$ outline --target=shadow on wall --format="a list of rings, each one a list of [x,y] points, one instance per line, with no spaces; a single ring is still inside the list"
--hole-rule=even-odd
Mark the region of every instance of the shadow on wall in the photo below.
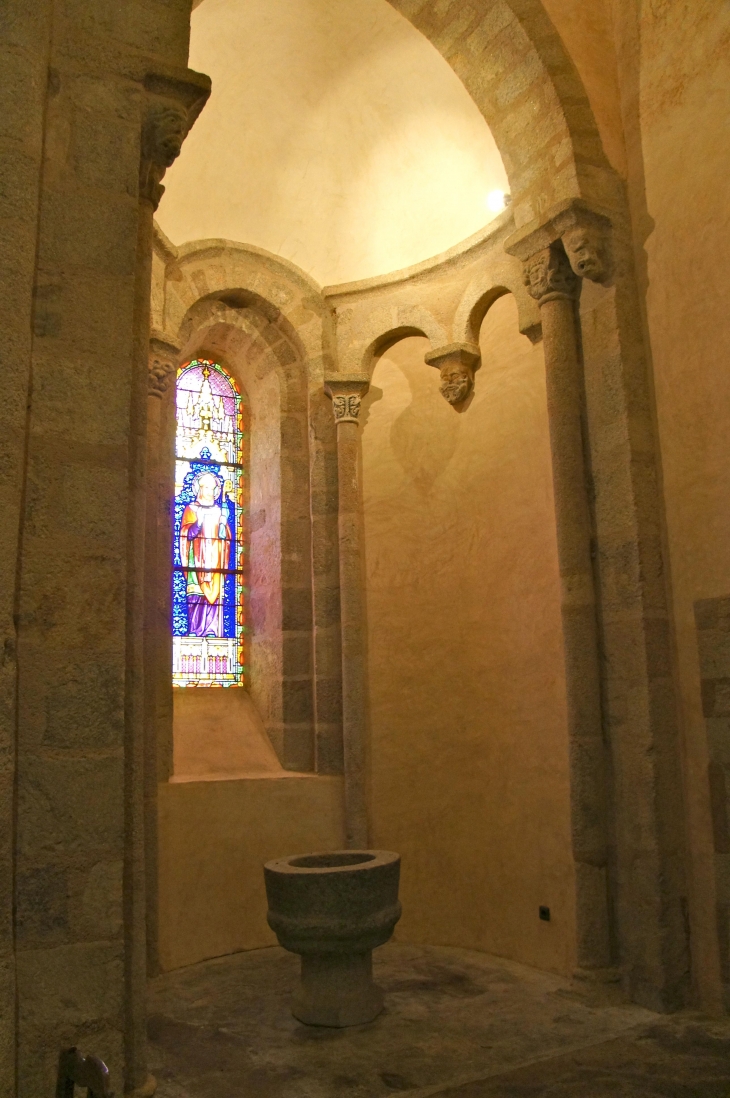
[[[402,359],[399,364],[403,376],[392,375],[389,379],[389,399],[397,404],[404,404],[403,410],[395,419],[390,430],[390,446],[405,475],[409,477],[414,488],[423,496],[427,496],[438,477],[442,474],[453,458],[458,444],[459,428],[458,413],[448,405],[446,415],[439,400],[433,400],[433,381],[439,377],[436,371],[422,363],[423,356],[431,348],[428,339],[414,339],[409,343],[414,358]],[[425,372],[431,369],[433,378]]]
[[[570,837],[568,748],[559,582],[543,351],[520,333],[515,298],[507,294],[493,303],[481,327],[482,367],[476,372],[474,400],[461,416],[439,393],[439,372],[424,362],[427,340],[407,337],[381,357],[374,371],[375,397],[364,398],[369,414],[363,433],[363,481],[369,681],[372,845],[401,852],[403,917],[398,939],[480,949],[548,969],[571,972],[575,945],[574,879]],[[551,922],[540,921],[540,906],[551,908]]]

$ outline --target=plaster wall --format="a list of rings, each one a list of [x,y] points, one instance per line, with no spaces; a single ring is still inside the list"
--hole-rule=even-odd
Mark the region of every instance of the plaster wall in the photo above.
[[[399,850],[403,854],[401,939],[478,948],[557,971],[569,971],[573,961],[574,918],[569,816],[568,757],[558,573],[542,347],[519,334],[515,299],[504,295],[491,308],[481,329],[482,362],[472,403],[459,415],[439,394],[439,373],[423,363],[426,339],[404,339],[379,359],[363,408],[363,482],[369,662],[372,844]],[[538,920],[538,905],[551,907],[551,923]]]
[[[196,689],[173,689],[174,707],[173,769],[175,777],[186,779],[273,773],[280,774],[283,770],[266,734],[261,718],[248,691],[236,688],[226,690]]]
[[[309,851],[339,849],[343,841],[342,794],[340,777],[295,776],[282,773],[282,777],[164,783],[159,786],[159,842],[160,964],[164,971],[216,956],[276,944],[275,936],[266,923],[266,901],[262,865],[269,859]]]
[[[713,0],[652,3],[616,3],[615,11],[624,116],[629,156],[629,190],[638,261],[645,294],[645,320],[650,341],[663,474],[684,743],[685,782],[691,861],[692,948],[696,982],[702,1003],[719,1009],[721,999],[717,945],[716,905],[728,883],[716,881],[709,793],[707,740],[703,718],[693,602],[726,594],[730,587],[730,383],[724,351],[730,339],[730,324],[720,264],[730,245],[730,210],[727,199],[727,166],[730,155],[730,135],[727,124],[730,99],[730,4]]]
[[[612,167],[624,178],[627,170],[616,55],[613,32],[611,0],[592,0],[588,4],[581,0],[543,0],[543,6],[559,35],[585,89],[606,156]]]
[[[190,65],[212,75],[213,94],[178,161],[165,177],[166,192],[157,215],[162,228],[175,243],[217,236],[257,245],[290,260],[325,285],[354,280],[405,267],[440,252],[472,234],[493,217],[485,201],[492,189],[509,190],[502,160],[482,114],[446,60],[412,24],[383,0],[205,0],[192,15]]]

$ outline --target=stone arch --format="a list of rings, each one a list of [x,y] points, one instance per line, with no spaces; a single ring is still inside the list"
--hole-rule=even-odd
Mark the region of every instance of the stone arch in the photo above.
[[[287,380],[287,392],[299,383],[306,385],[307,351],[301,339],[288,321],[264,298],[243,290],[236,289],[214,293],[195,302],[187,311],[176,334],[182,356],[203,355],[210,346],[223,347],[228,354],[233,353],[241,366],[251,367],[260,360],[250,379],[253,384],[264,376],[262,371],[279,370]]]
[[[190,310],[207,300],[211,309],[255,310],[272,326],[271,330],[261,329],[263,337],[273,344],[284,338],[299,345],[311,373],[323,375],[324,367],[323,357],[329,349],[329,317],[320,286],[294,264],[256,247],[225,240],[201,240],[182,245],[167,264],[164,315],[164,330],[178,337]]]
[[[529,297],[514,265],[500,262],[499,269],[495,271],[493,267],[478,274],[467,286],[455,311],[453,325],[453,341],[478,343],[481,325],[488,311],[497,299],[506,294],[512,294],[517,304],[519,325],[519,330],[534,342],[541,336],[539,310],[533,299]]]
[[[517,229],[529,223],[558,203],[577,198],[611,209],[619,202],[618,181],[608,162],[583,84],[540,0],[458,0],[447,5],[435,5],[426,0],[388,0],[427,37],[460,77],[491,129],[504,162],[512,190],[513,210]]]
[[[284,769],[314,771],[315,763],[311,670],[303,675],[291,666],[292,647],[312,646],[311,536],[309,530],[309,463],[306,364],[298,347],[256,309],[218,308],[219,301],[205,301],[192,308],[187,319],[194,323],[184,347],[182,358],[211,357],[227,368],[246,390],[250,411],[250,486],[248,523],[249,567],[249,691]]]
[[[326,538],[318,528],[334,521],[329,514],[313,516],[312,495],[319,480],[331,480],[335,452],[334,429],[322,386],[326,357],[328,314],[318,286],[296,267],[255,248],[224,241],[200,241],[175,249],[165,263],[165,288],[162,321],[166,338],[180,349],[178,362],[197,356],[218,360],[238,379],[248,395],[251,412],[251,505],[249,519],[251,555],[251,693],[284,768],[300,771],[339,770],[341,723],[335,699],[330,705],[329,721],[319,720],[322,744],[315,744],[313,623],[322,619],[322,604],[333,601],[328,590],[313,592],[313,545]],[[317,577],[316,587],[325,587],[335,576]],[[329,572],[336,572],[336,557],[328,562]],[[329,684],[329,694],[337,695],[337,684]]]
[[[363,360],[368,376],[371,376],[379,358],[397,343],[406,338],[413,336],[429,337],[420,327],[402,326],[389,330],[378,337],[366,348]]]
[[[337,315],[338,370],[340,374],[370,378],[377,358],[400,339],[414,335],[425,336],[434,347],[447,342],[447,331],[429,310],[420,305],[381,305],[367,312],[367,304],[344,308]]]

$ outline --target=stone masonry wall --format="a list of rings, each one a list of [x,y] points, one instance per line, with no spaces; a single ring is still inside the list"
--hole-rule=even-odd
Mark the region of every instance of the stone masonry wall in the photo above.
[[[49,60],[52,4],[47,0],[31,5],[19,0],[5,4],[0,15],[0,59],[3,78],[0,87],[0,219],[3,243],[0,255],[0,316],[3,334],[0,352],[4,396],[0,404],[0,499],[5,527],[5,580],[0,591],[1,658],[0,663],[0,1093],[11,1094],[15,1085],[15,981],[13,897],[14,788],[16,737],[17,644],[14,577],[17,573],[32,346],[33,289],[43,147],[43,124]]]
[[[3,502],[10,546],[17,540],[19,506],[22,559],[16,570],[11,549],[3,590],[6,664],[3,673],[3,780],[9,791],[9,743],[17,746],[14,889],[17,998],[13,1007],[6,906],[0,919],[2,1019],[0,1090],[26,1097],[52,1093],[58,1050],[76,1043],[108,1060],[117,1091],[134,1076],[124,1048],[131,1018],[128,978],[131,925],[124,926],[125,798],[125,708],[127,704],[128,594],[141,578],[127,571],[130,440],[140,425],[131,423],[132,392],[137,384],[134,329],[139,212],[138,185],[145,74],[186,64],[189,0],[123,5],[111,1],[48,3],[6,3],[0,16],[3,59],[2,160],[3,276],[4,353],[3,472],[11,487]],[[13,832],[2,791],[3,904],[12,893],[7,871]],[[7,616],[12,604],[17,630],[17,672],[13,668],[13,630]],[[18,683],[17,727],[13,728],[13,690]],[[17,1045],[10,1028],[17,1016]]]
[[[715,910],[725,1008],[730,1011],[730,598],[700,599],[695,606],[703,710],[707,735],[709,761],[708,772],[710,795],[716,895]]]

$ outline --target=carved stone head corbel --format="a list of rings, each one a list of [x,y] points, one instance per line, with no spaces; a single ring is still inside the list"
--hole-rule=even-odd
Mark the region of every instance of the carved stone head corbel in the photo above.
[[[148,395],[160,399],[165,394],[170,378],[174,372],[178,361],[179,349],[158,335],[153,334],[150,339],[148,370]]]
[[[505,243],[505,250],[523,262],[525,283],[531,296],[539,301],[549,300],[549,295],[575,296],[579,291],[579,280],[587,279],[594,282],[607,283],[613,275],[612,242],[613,227],[610,218],[581,199],[568,199],[550,209],[542,219],[520,228]]]
[[[150,103],[143,123],[140,171],[140,194],[149,200],[156,210],[165,188],[160,183],[166,170],[170,167],[181,151],[182,144],[187,132],[187,114],[180,106],[162,101]]]
[[[610,248],[607,229],[597,224],[585,223],[570,229],[563,234],[562,241],[573,271],[578,277],[601,283],[605,282],[610,278],[612,271]]]
[[[180,153],[183,141],[210,95],[210,78],[187,69],[173,73],[149,72],[143,81],[147,97],[142,123],[139,186],[140,196],[149,201],[155,210],[164,192],[161,179]]]
[[[455,343],[428,352],[425,356],[425,363],[439,369],[441,377],[440,392],[452,406],[457,407],[463,404],[472,393],[474,384],[474,373],[480,361],[480,350],[475,344]]]

